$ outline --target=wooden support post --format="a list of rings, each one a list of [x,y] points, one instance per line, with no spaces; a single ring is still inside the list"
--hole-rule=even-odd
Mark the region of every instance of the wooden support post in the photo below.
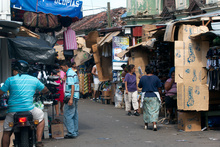
[[[108,27],[111,27],[111,19],[110,6],[110,2],[107,3],[108,13]]]

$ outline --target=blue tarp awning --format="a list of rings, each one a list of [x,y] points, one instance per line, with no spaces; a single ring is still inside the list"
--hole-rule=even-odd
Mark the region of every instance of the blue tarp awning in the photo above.
[[[26,11],[37,12],[50,13],[54,15],[68,16],[72,18],[76,17],[79,19],[83,18],[82,7],[83,2],[80,0],[11,0],[11,7],[17,9],[25,10]]]

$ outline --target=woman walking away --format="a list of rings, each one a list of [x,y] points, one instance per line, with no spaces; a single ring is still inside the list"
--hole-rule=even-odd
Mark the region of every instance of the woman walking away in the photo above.
[[[135,71],[135,67],[132,63],[128,68],[128,72],[125,77],[125,87],[126,93],[124,93],[128,96],[125,96],[125,100],[126,110],[127,111],[129,116],[131,116],[132,115],[131,110],[131,103],[132,101],[132,105],[135,111],[134,114],[135,116],[139,116],[140,115],[138,111],[138,100],[137,96],[138,96],[137,88],[137,84]]]
[[[157,128],[156,123],[158,121],[160,104],[160,96],[158,92],[158,89],[162,86],[159,78],[153,74],[153,68],[149,66],[146,66],[145,73],[146,71],[146,75],[142,77],[141,78],[138,86],[140,87],[138,88],[142,88],[142,92],[145,92],[145,94],[142,100],[143,104],[143,119],[145,123],[145,127],[143,128],[147,129],[149,123],[153,123],[153,130],[157,132]]]

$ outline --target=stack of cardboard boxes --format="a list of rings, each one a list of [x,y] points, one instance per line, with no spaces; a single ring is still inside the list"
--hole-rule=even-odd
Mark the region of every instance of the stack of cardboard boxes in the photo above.
[[[204,26],[181,25],[179,29],[178,36],[178,41],[175,41],[175,80],[177,83],[177,101],[178,109],[183,111],[178,113],[178,128],[187,131],[201,131],[201,114],[197,111],[208,111],[209,107],[209,92],[207,84],[206,86],[207,78],[207,72],[205,68],[207,60],[206,58],[206,54],[209,49],[209,42],[202,41],[198,40],[191,40],[190,35],[197,34],[209,31],[207,27]]]

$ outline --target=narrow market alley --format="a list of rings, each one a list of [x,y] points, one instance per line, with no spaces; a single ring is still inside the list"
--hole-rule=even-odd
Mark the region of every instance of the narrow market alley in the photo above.
[[[143,127],[142,115],[138,117],[134,116],[127,116],[125,111],[122,109],[117,109],[112,105],[106,105],[99,103],[86,99],[79,99],[79,136],[75,139],[55,139],[43,140],[45,147],[105,147],[143,147],[147,146],[158,147],[208,147],[220,147],[220,131],[212,131],[212,130],[201,132],[181,132],[177,130],[177,125],[170,125],[158,124],[158,131],[152,131],[152,123],[149,127],[149,130],[144,130]],[[62,117],[59,118],[62,119]],[[66,132],[63,133],[66,134]]]

